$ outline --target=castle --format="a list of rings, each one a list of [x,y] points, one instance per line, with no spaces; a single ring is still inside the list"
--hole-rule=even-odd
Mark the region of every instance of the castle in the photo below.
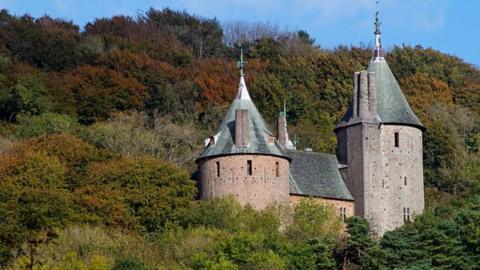
[[[365,217],[370,223],[373,231],[378,236],[396,228],[411,220],[414,216],[423,212],[424,206],[422,139],[423,126],[411,109],[385,59],[381,43],[380,24],[377,11],[373,58],[365,71],[355,72],[354,79],[353,99],[349,108],[334,130],[337,138],[337,155],[296,150],[288,135],[285,109],[279,116],[276,136],[272,132],[251,100],[244,78],[242,58],[238,92],[217,132],[206,140],[205,148],[196,161],[198,165],[198,180],[201,200],[219,196],[233,195],[241,204],[249,204],[260,210],[273,202],[294,203],[303,197],[310,197],[337,208],[342,219],[354,215]]]

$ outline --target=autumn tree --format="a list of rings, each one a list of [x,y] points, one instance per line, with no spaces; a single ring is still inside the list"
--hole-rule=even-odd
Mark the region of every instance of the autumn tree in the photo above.
[[[82,66],[67,74],[64,79],[67,97],[71,97],[71,102],[75,102],[70,106],[75,106],[77,113],[79,122],[86,124],[99,120],[103,120],[110,116],[117,111],[122,111],[132,109],[142,109],[145,101],[148,96],[146,88],[135,79],[130,77],[125,77],[118,71],[102,67]]]

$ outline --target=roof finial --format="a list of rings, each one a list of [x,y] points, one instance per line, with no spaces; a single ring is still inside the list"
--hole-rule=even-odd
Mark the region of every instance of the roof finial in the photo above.
[[[372,61],[384,60],[384,56],[383,49],[381,43],[381,32],[380,28],[381,24],[379,16],[379,1],[377,0],[376,3],[375,23],[375,30],[374,34],[375,34],[374,54]]]
[[[241,50],[240,61],[237,62],[237,66],[240,70],[240,80],[237,94],[236,99],[249,100],[251,100],[245,82],[243,69],[246,62],[243,59],[243,48],[241,48]]]
[[[237,61],[237,66],[240,70],[240,75],[243,76],[244,76],[244,74],[243,69],[246,62],[243,59],[243,48],[241,48],[240,61]]]
[[[379,13],[379,1],[377,0],[376,3],[376,9],[375,28],[376,26],[374,34],[381,34],[380,28],[381,22],[380,24]]]

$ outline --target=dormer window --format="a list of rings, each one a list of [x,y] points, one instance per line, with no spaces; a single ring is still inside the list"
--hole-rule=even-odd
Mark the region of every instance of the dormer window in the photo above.
[[[274,145],[275,143],[275,138],[273,136],[269,136],[268,139],[268,144],[270,145]]]
[[[207,146],[213,146],[215,143],[215,137],[214,136],[210,136],[208,140],[208,142]]]

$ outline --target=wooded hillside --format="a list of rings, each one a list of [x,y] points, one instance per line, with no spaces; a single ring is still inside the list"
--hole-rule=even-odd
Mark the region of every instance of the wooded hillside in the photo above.
[[[168,9],[152,9],[135,17],[119,16],[97,19],[81,27],[71,22],[46,16],[39,18],[12,15],[5,9],[0,14],[0,268],[22,269],[157,269],[162,265],[167,269],[336,269],[344,266],[350,269],[408,268],[429,269],[476,269],[480,256],[480,208],[480,69],[456,57],[420,45],[395,47],[387,51],[386,58],[412,108],[428,130],[424,134],[425,183],[427,188],[427,212],[415,221],[377,241],[369,236],[367,223],[355,217],[348,222],[349,237],[341,233],[341,224],[333,211],[311,211],[324,207],[307,201],[295,209],[282,209],[277,205],[261,213],[239,206],[231,199],[202,202],[195,201],[196,187],[189,177],[204,139],[214,132],[235,94],[238,81],[237,61],[242,47],[247,60],[245,72],[250,93],[259,110],[272,128],[285,99],[288,109],[289,133],[298,141],[298,148],[310,147],[317,151],[333,153],[335,149],[334,127],[348,107],[352,95],[353,73],[366,68],[372,54],[370,48],[338,45],[335,49],[325,49],[305,31],[286,32],[271,24],[235,22],[223,25],[217,20]]]

